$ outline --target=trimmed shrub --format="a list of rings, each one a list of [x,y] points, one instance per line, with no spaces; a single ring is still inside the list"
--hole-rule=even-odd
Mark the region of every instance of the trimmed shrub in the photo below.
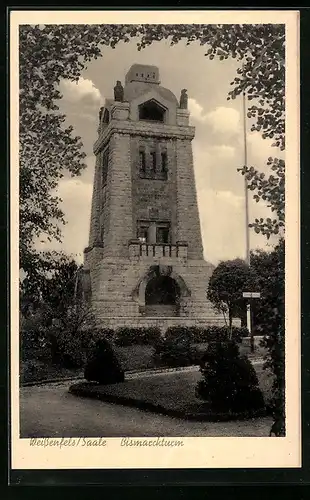
[[[84,376],[86,380],[98,382],[100,384],[110,384],[124,382],[124,371],[123,371],[111,345],[106,339],[101,339],[96,342],[95,347],[89,355],[84,371]]]
[[[229,332],[228,327],[210,326],[206,328],[192,326],[188,327],[182,325],[168,328],[164,336],[160,338],[155,345],[154,361],[157,365],[174,366],[185,366],[199,364],[204,354],[199,348],[199,344],[207,344],[215,342],[227,342],[229,337]],[[247,328],[233,327],[232,333],[233,339],[237,342],[241,342],[243,336],[248,334]],[[193,346],[193,344],[198,344],[198,346]]]
[[[159,340],[155,346],[154,359],[155,364],[173,367],[186,366],[194,364],[195,360],[195,350],[192,346],[191,338],[187,328],[180,326],[178,327],[172,327],[168,328],[164,336]]]
[[[115,344],[122,347],[136,345],[153,345],[157,343],[161,336],[160,329],[155,327],[144,328],[142,327],[138,328],[130,327],[121,327],[116,330],[115,337]]]
[[[87,355],[94,347],[99,339],[110,339],[113,332],[113,330],[102,330],[94,328],[90,329],[81,329],[73,332],[67,331],[62,328],[54,326],[49,329],[49,337],[51,348],[53,354],[54,364],[58,364],[66,368],[79,368],[84,366],[87,360]]]
[[[54,325],[47,330],[46,335],[47,341],[51,355],[51,361],[53,365],[58,365],[68,369],[82,367],[85,362],[85,351],[83,348],[82,350],[80,334],[78,331],[75,335]]]
[[[189,327],[184,326],[181,325],[179,326],[170,327],[166,330],[165,334],[163,338],[167,340],[175,340],[182,339],[182,340],[187,342],[191,342],[191,332]]]
[[[104,339],[108,341],[109,342],[113,342],[114,337],[116,332],[112,329],[106,328],[96,328],[94,329],[89,329],[85,331],[85,347],[87,347],[90,345],[90,341],[94,346],[97,341],[97,340]]]
[[[232,329],[232,339],[236,341],[237,342],[242,342],[242,340],[244,337],[248,337],[250,335],[249,331],[247,327],[237,327],[233,326]]]
[[[205,342],[206,334],[206,329],[201,327],[193,326],[184,326],[180,327],[173,327],[176,328],[182,328],[182,331],[186,332],[186,333],[189,337],[190,338],[192,343],[198,343]]]
[[[171,335],[169,332],[175,331],[175,335],[179,335],[181,331],[183,336],[184,335],[189,337],[192,343],[206,343],[214,341],[225,341],[229,339],[229,331],[228,327],[224,326],[211,325],[207,327],[189,326],[183,326],[179,326],[173,327],[168,328],[165,337]],[[241,327],[232,327],[232,340],[235,340],[237,342],[241,342],[242,338],[249,335],[247,328]]]
[[[254,368],[248,358],[240,355],[238,345],[232,341],[224,342],[210,342],[201,362],[200,370],[204,379],[199,381],[196,390],[196,396],[202,399],[209,401],[213,409],[219,411],[238,413],[239,412],[260,410],[265,407],[263,396],[260,390],[257,376]]]
[[[225,326],[221,327],[213,325],[206,328],[205,333],[205,342],[211,342],[218,341],[223,342],[229,339],[229,328]],[[243,337],[248,334],[248,330],[245,328],[236,327],[232,327],[232,340],[237,342],[241,342]]]
[[[160,329],[156,327],[148,327],[150,328],[145,328],[143,333],[144,345],[151,345],[153,346],[157,344],[162,335]]]

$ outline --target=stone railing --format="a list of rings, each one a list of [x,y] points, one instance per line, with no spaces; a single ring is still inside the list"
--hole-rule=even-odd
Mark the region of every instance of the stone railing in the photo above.
[[[155,244],[145,243],[138,240],[130,240],[129,245],[129,255],[131,259],[150,259],[150,260],[162,258],[181,259],[187,259],[188,244],[185,242],[178,241],[175,245],[171,244]]]

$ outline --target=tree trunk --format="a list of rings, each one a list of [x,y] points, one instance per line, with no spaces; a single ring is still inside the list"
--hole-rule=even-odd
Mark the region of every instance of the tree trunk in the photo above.
[[[229,310],[229,339],[232,340],[232,311],[230,307]]]
[[[222,312],[226,327],[227,327],[227,321],[225,311],[223,307],[221,310]]]

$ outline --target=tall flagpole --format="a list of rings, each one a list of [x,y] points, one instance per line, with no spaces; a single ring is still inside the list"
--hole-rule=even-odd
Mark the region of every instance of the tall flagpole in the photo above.
[[[244,175],[244,184],[245,206],[245,224],[246,246],[246,261],[249,266],[250,264],[250,246],[249,223],[249,207],[248,184],[246,175]],[[247,146],[247,131],[246,118],[247,112],[246,99],[245,92],[243,92],[243,132],[244,138],[243,136],[244,150],[244,165],[247,166],[248,157]]]
[[[249,220],[249,201],[248,184],[247,179],[245,174],[244,177],[244,185],[245,207],[245,226],[246,248],[246,262],[250,267],[250,243]],[[243,94],[243,132],[244,154],[244,165],[248,167],[247,135],[247,126],[246,121],[247,113],[246,96],[244,91]],[[254,352],[254,339],[252,331],[251,310],[251,304],[250,299],[247,305],[247,328],[249,332],[250,336],[251,352]]]

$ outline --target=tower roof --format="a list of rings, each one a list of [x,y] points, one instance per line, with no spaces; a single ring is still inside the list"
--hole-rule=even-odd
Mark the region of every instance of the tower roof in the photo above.
[[[133,64],[130,68],[126,75],[125,80],[125,84],[133,82],[143,82],[147,83],[160,84],[159,77],[159,69],[155,66],[151,65]]]
[[[151,88],[155,88],[158,93],[165,99],[178,105],[178,101],[175,95],[168,89],[160,85],[159,74],[159,69],[155,66],[151,65],[134,64],[130,68],[125,77],[124,97],[127,102],[129,102],[141,95],[148,92]]]

